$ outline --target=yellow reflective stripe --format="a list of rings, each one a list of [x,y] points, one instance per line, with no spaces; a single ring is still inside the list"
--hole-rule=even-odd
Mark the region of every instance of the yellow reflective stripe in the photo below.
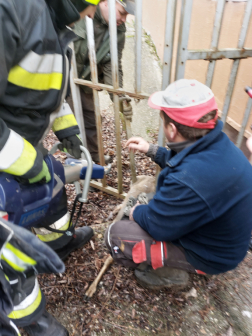
[[[37,297],[33,303],[29,306],[26,308],[22,310],[13,311],[7,316],[11,319],[20,319],[30,315],[38,308],[41,303],[42,299],[42,296],[40,288]]]
[[[4,274],[7,281],[9,282],[9,277],[5,274]]]
[[[3,171],[7,172],[7,173],[19,176],[21,176],[28,172],[33,166],[37,156],[37,153],[35,149],[29,142],[24,139],[23,138],[24,144],[24,145],[22,153],[18,159],[9,167],[7,169],[3,169]]]
[[[37,297],[40,289],[37,278],[35,278],[34,286],[32,292],[25,297],[19,304],[15,305],[14,305],[13,309],[14,311],[18,311],[23,310],[27,308],[32,304],[33,304]]]
[[[69,114],[55,119],[54,123],[52,128],[54,132],[58,131],[74,126],[78,125],[74,115],[73,114]]]
[[[36,261],[18,249],[14,247],[14,246],[9,243],[8,242],[5,246],[5,248],[7,248],[11,251],[20,259],[25,263],[32,266],[36,265]]]
[[[36,265],[36,261],[25,254],[15,247],[9,243],[6,243],[2,251],[2,254],[1,259],[5,261],[11,266],[14,270],[22,272],[28,268],[29,267]]]
[[[53,232],[51,232],[51,233],[43,235],[41,235],[37,234],[37,236],[41,241],[46,242],[50,242],[59,238],[64,235],[59,233]],[[66,224],[59,229],[63,231],[67,229],[71,226],[70,221],[70,219]]]
[[[1,258],[2,260],[6,261],[8,265],[9,265],[16,271],[21,272],[25,271],[25,267],[22,267],[17,265],[13,262],[10,260],[6,258],[4,258],[6,257],[2,255]]]
[[[101,1],[99,0],[86,0],[87,3],[91,3],[93,5],[99,5],[97,4]]]
[[[10,260],[9,260],[2,255],[1,258],[3,260],[15,270],[21,272],[22,272],[26,269],[23,267],[21,267],[17,265]]]
[[[27,71],[18,65],[11,69],[9,73],[8,80],[9,82],[18,86],[30,89],[37,90],[46,90],[53,89],[60,90],[62,85],[62,81],[63,75],[60,73],[53,72],[48,74],[44,73],[31,73]]]

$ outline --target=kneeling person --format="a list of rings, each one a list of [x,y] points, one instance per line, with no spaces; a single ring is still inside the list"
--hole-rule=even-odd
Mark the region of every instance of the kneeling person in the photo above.
[[[136,204],[131,210],[128,220],[124,220],[113,223],[106,232],[105,241],[115,260],[129,267],[136,268],[135,275],[140,283],[150,288],[168,287],[175,284],[184,285],[188,279],[188,273],[217,274],[234,269],[244,258],[248,249],[251,231],[252,201],[252,172],[250,164],[244,155],[228,138],[222,131],[223,123],[217,120],[217,106],[213,93],[209,88],[195,80],[182,79],[168,86],[165,91],[154,93],[149,100],[149,104],[152,108],[161,110],[160,114],[164,124],[164,131],[170,150],[148,143],[140,137],[130,138],[126,145],[132,150],[145,153],[162,168],[154,197],[145,205]]]

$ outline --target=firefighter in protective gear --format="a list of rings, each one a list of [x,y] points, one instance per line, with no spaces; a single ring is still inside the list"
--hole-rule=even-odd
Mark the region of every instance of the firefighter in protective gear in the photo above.
[[[109,19],[108,0],[104,0],[97,6],[94,18],[94,32],[95,46],[97,57],[99,82],[111,86],[113,85],[112,74],[112,69],[110,52]],[[82,109],[85,125],[85,129],[87,141],[87,146],[94,162],[99,163],[98,143],[95,113],[95,108],[92,90],[91,88],[84,86],[80,86],[80,93],[82,105]],[[116,8],[117,36],[118,58],[119,82],[119,86],[123,88],[123,80],[122,57],[125,44],[125,37],[126,29],[125,22],[128,14],[134,15],[135,9],[135,0],[116,0]],[[74,43],[78,75],[79,78],[84,79],[90,79],[90,70],[88,55],[88,45],[86,27],[86,20],[81,20],[74,26],[74,31],[78,37]],[[110,157],[106,155],[105,158],[106,163],[110,161]],[[113,99],[113,94],[109,94],[112,101]]]
[[[10,173],[29,183],[34,183],[42,180],[47,183],[51,178],[48,168],[43,158],[47,153],[41,144],[51,127],[58,138],[73,155],[80,157],[79,146],[81,142],[78,136],[79,130],[76,120],[69,106],[65,101],[69,88],[69,73],[71,57],[71,51],[67,45],[76,37],[74,33],[66,27],[86,15],[93,18],[98,0],[8,0],[0,0],[0,57],[1,61],[0,76],[0,171]],[[89,227],[84,227],[72,232],[73,236],[52,232],[50,228],[64,231],[72,226],[67,209],[66,193],[64,192],[60,203],[53,214],[42,223],[40,228],[34,230],[38,237],[56,251],[61,258],[65,259],[71,251],[84,245],[92,236],[94,231]]]
[[[20,227],[7,222],[0,217],[0,336],[21,336],[18,327],[22,327],[29,335],[40,336],[69,336],[68,331],[51,315],[45,309],[45,297],[39,286],[36,274],[41,273],[55,273],[64,272],[65,267],[63,263],[55,253],[30,232]]]

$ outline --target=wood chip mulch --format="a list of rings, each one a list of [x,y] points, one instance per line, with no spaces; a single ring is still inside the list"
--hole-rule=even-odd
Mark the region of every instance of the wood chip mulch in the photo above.
[[[87,244],[82,248],[72,253],[65,263],[66,269],[64,274],[39,275],[39,282],[47,300],[47,310],[51,313],[69,330],[70,336],[95,335],[147,335],[151,334],[168,335],[188,335],[183,331],[188,329],[188,321],[184,316],[184,311],[194,307],[195,299],[185,295],[193,286],[198,294],[197,303],[197,313],[200,320],[195,327],[195,332],[190,329],[190,335],[199,335],[197,330],[201,330],[200,334],[221,335],[221,333],[210,333],[207,328],[215,330],[215,324],[208,316],[216,310],[216,305],[211,298],[221,305],[221,300],[216,293],[217,289],[225,291],[227,281],[220,276],[214,276],[210,278],[192,276],[190,286],[178,292],[166,289],[158,292],[149,291],[138,285],[135,279],[133,271],[113,264],[103,277],[94,295],[87,303],[84,299],[85,292],[97,275],[108,255],[103,240],[104,232],[113,219],[113,210],[123,201],[98,190],[89,194],[89,204],[84,204],[78,226],[91,225],[95,232],[92,242]],[[103,137],[105,154],[112,156],[113,160],[111,173],[107,177],[108,185],[117,188],[116,148],[115,143],[114,118],[111,109],[102,111],[103,124]],[[130,171],[128,150],[123,147],[126,141],[126,134],[121,128],[123,184],[124,192],[128,191],[130,187]],[[156,167],[145,155],[136,153],[135,157],[137,170],[137,175],[155,175]],[[75,198],[75,190],[73,185],[67,185],[68,205],[70,212]],[[49,150],[57,139],[51,131],[43,143]],[[63,162],[66,157],[64,153],[58,152],[54,156]],[[243,263],[236,271],[236,275],[244,272]],[[157,142],[157,132],[152,133],[153,144]],[[234,273],[228,272],[226,276],[232,278]],[[224,329],[229,326],[224,325]]]

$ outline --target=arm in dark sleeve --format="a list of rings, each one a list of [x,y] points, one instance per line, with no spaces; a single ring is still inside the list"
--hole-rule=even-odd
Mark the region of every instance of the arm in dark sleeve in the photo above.
[[[4,171],[8,173],[26,178],[34,178],[42,169],[43,158],[42,154],[38,151],[29,143],[15,132],[9,129],[1,117],[1,112],[4,107],[0,103],[0,171]],[[22,44],[21,32],[24,28],[20,27],[20,23],[18,20],[18,13],[16,13],[12,1],[0,1],[0,99],[5,94],[10,69],[17,64],[15,64],[15,59],[17,52],[18,45]]]
[[[77,37],[74,41],[74,48],[76,61],[77,67],[78,77],[80,78],[84,68],[84,65],[88,63],[88,50],[87,43],[86,28],[86,24],[85,19],[82,19],[75,23],[73,30]]]
[[[140,205],[135,208],[133,215],[134,220],[157,241],[171,241],[176,240],[202,226],[213,219],[212,213],[205,202],[193,190],[171,177],[167,177],[164,184],[152,199],[148,205]]]
[[[17,20],[17,15],[11,5],[11,1],[2,2],[1,0],[0,5],[0,66],[0,98],[4,93],[6,89],[8,76],[10,70],[14,64],[14,58],[16,54],[17,47],[21,40],[20,31],[21,29]]]
[[[171,151],[166,149],[165,147],[158,147],[158,149],[155,154],[155,157],[153,157],[155,163],[157,163],[163,170],[166,166],[168,161],[170,160],[171,156]]]

